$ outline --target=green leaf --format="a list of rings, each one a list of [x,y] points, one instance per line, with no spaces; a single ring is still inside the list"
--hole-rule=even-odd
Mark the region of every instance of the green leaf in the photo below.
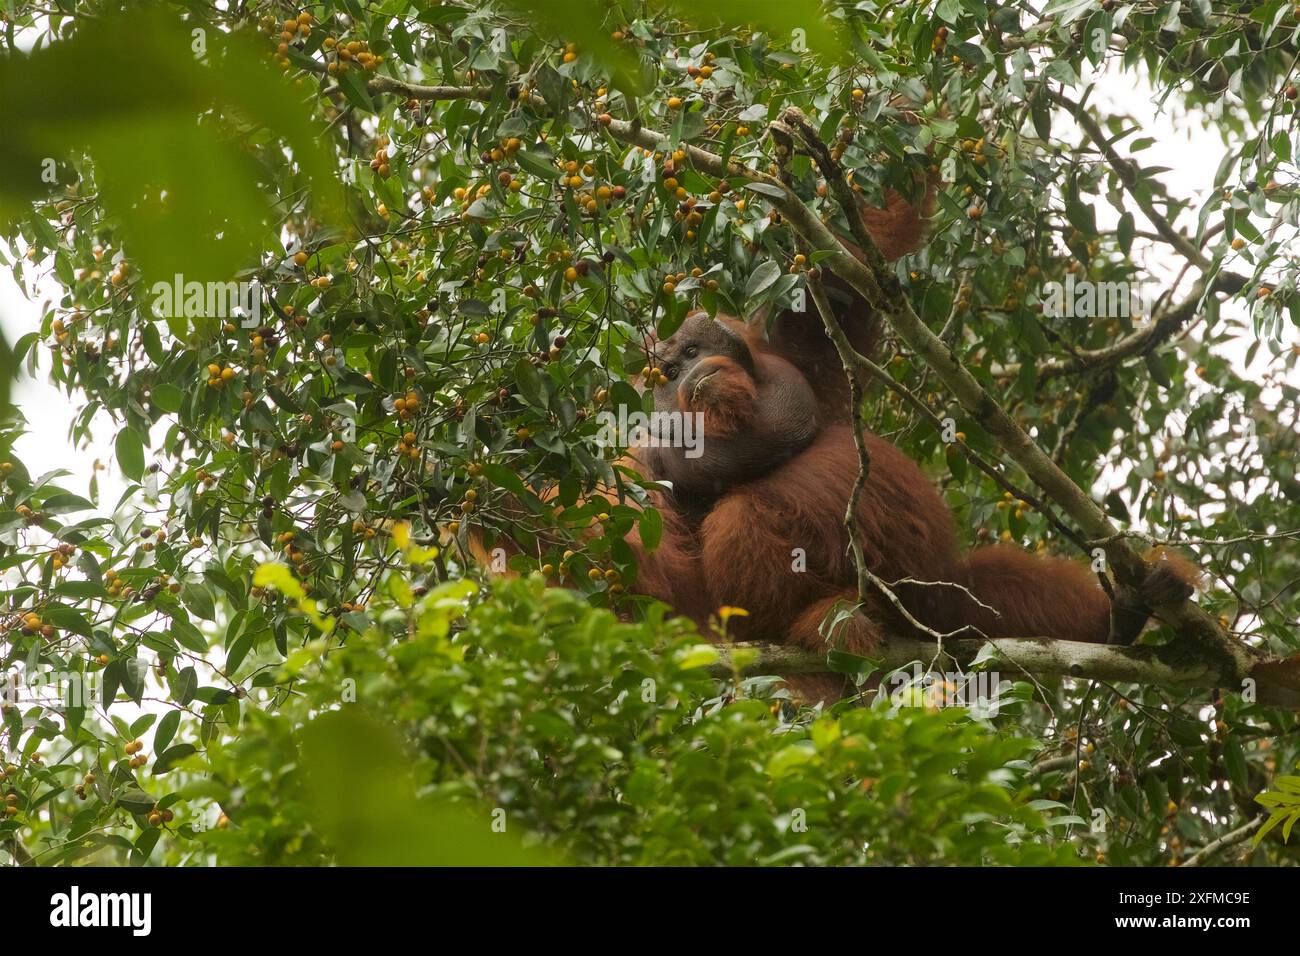
[[[525,357],[515,363],[515,379],[519,392],[529,403],[539,407],[546,408],[547,402],[544,387],[542,381],[542,374]]]
[[[171,747],[160,754],[154,763],[152,770],[153,774],[159,775],[169,772],[181,760],[197,752],[197,748],[193,744],[183,743]]]
[[[1117,236],[1120,248],[1126,256],[1130,253],[1133,240],[1136,234],[1135,218],[1131,213],[1126,212],[1121,215],[1117,227]]]
[[[198,687],[197,674],[195,668],[191,666],[183,669],[176,675],[175,681],[172,689],[177,703],[183,705],[187,705],[195,699]]]
[[[638,523],[642,544],[647,550],[652,551],[657,548],[661,539],[663,523],[661,513],[653,508],[647,508],[640,515]]]
[[[214,601],[210,591],[207,587],[196,583],[188,583],[182,586],[180,597],[185,606],[201,619],[214,622],[216,618]]]
[[[163,715],[158,724],[153,741],[153,751],[158,752],[165,751],[168,745],[172,740],[179,725],[180,717],[180,710],[172,710]]]
[[[834,673],[849,674],[870,674],[879,669],[878,662],[868,658],[833,649],[827,651],[827,668]]]
[[[694,647],[679,656],[677,665],[684,669],[690,669],[707,666],[717,662],[721,658],[718,649],[712,645],[702,644]]]
[[[144,470],[144,449],[142,441],[134,429],[128,426],[119,432],[115,441],[115,451],[118,463],[124,475],[136,482],[143,480]]]
[[[781,266],[775,261],[767,258],[750,275],[745,286],[744,295],[746,300],[752,300],[775,283],[781,275]]]
[[[559,175],[557,168],[553,165],[550,159],[530,150],[520,150],[515,154],[515,158],[523,169],[532,174],[545,180],[553,179]]]
[[[118,806],[134,814],[146,813],[153,809],[156,802],[155,798],[137,787],[129,787],[120,794],[115,801]]]
[[[136,704],[140,704],[143,697],[148,670],[148,665],[142,660],[133,657],[125,660],[122,673],[122,687]]]
[[[171,413],[180,412],[184,399],[184,393],[176,386],[169,383],[160,383],[152,388],[152,400],[155,407],[161,411]]]
[[[547,862],[547,856],[537,849],[523,850],[516,835],[493,833],[482,818],[476,819],[461,809],[434,804],[416,797],[409,756],[394,729],[353,710],[330,712],[317,717],[302,729],[302,760],[310,781],[305,793],[312,803],[312,825],[328,836],[344,865],[527,865]]]
[[[230,644],[225,667],[225,674],[232,679],[239,666],[252,648],[257,633],[245,630]]]
[[[181,617],[173,617],[169,634],[182,646],[201,655],[208,650],[208,642],[200,630],[188,621]]]
[[[50,514],[61,514],[95,509],[95,505],[88,500],[78,495],[67,493],[61,493],[50,496],[42,502],[41,509]]]

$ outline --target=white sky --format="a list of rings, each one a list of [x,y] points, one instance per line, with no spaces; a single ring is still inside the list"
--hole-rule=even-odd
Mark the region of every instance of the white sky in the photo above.
[[[71,401],[47,380],[51,358],[47,342],[35,346],[40,360],[35,378],[24,374],[13,384],[12,395],[14,403],[28,423],[28,432],[14,444],[14,453],[34,476],[56,468],[67,469],[73,476],[60,479],[59,483],[73,492],[88,496],[94,461],[98,459],[110,467],[99,474],[100,502],[109,509],[120,497],[126,485],[117,473],[112,446],[114,434],[110,417],[102,412],[97,415],[92,444],[84,449],[73,448],[70,438],[70,427],[82,404]],[[44,300],[30,301],[26,299],[8,269],[0,269],[0,325],[11,347],[22,335],[39,328]],[[57,301],[57,285],[51,280],[44,289],[46,298]]]

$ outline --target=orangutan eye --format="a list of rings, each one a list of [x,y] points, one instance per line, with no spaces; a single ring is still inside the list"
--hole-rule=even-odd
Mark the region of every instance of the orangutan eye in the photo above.
[[[692,345],[686,348],[684,355],[689,358],[695,358],[698,354],[698,348]]]
[[[665,376],[670,380],[674,380],[678,377],[679,373],[677,366],[673,365],[669,365],[665,370]]]

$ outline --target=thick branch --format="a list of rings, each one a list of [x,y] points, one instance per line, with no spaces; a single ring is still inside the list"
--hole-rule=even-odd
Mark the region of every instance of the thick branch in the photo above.
[[[1265,821],[1266,816],[1260,816],[1246,824],[1227,833],[1208,844],[1187,860],[1180,865],[1184,868],[1200,866],[1209,858],[1223,848],[1241,843],[1254,834]]]
[[[1011,638],[946,640],[941,650],[936,643],[891,636],[871,659],[885,672],[918,662],[942,671],[947,664],[968,667],[988,645],[994,650],[981,664],[983,670],[998,672],[1004,679],[1017,680],[1024,676],[1072,678],[1183,689],[1210,689],[1230,686],[1235,679],[1232,667],[1216,667],[1212,662],[1190,657],[1171,645],[1123,647],[1039,638]],[[743,677],[778,674],[782,676],[830,672],[826,653],[787,645],[756,643],[718,644],[719,660],[708,666],[711,674],[723,679],[738,672]],[[1262,666],[1256,676],[1260,703],[1300,709],[1300,673],[1270,674]],[[738,651],[742,666],[734,667]]]
[[[405,83],[386,76],[376,76],[367,83],[367,91],[373,94],[394,93],[408,99],[431,101],[446,101],[462,99],[470,99],[484,101],[490,100],[493,94],[492,87],[429,86]]]
[[[1130,358],[1145,356],[1180,332],[1194,317],[1202,305],[1206,294],[1206,280],[1198,279],[1184,299],[1160,312],[1153,321],[1106,347],[1093,350],[1079,350],[1067,358],[1046,360],[1038,365],[1038,377],[1042,380],[1055,376],[1117,365]],[[1213,280],[1212,293],[1236,294],[1249,282],[1245,277],[1232,273],[1221,273]],[[993,367],[989,372],[998,377],[1016,377],[1020,371],[1020,364]]]
[[[431,86],[406,83],[384,76],[378,76],[368,81],[367,90],[373,94],[393,93],[407,99],[423,101],[472,100],[487,101],[493,98],[494,90],[490,87]],[[718,177],[741,177],[781,188],[781,183],[774,177],[753,170],[737,162],[724,163],[719,156],[688,144],[678,146],[687,153],[689,162],[698,169]],[[668,141],[663,135],[642,128],[640,123],[613,119],[605,129],[615,138],[626,143],[653,150],[666,148]],[[539,108],[545,108],[545,101],[535,94],[521,93],[518,100]]]

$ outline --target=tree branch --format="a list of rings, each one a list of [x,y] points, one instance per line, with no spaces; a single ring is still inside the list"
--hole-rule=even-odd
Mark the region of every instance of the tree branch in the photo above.
[[[1242,842],[1251,836],[1263,823],[1267,817],[1263,815],[1247,823],[1212,841],[1192,856],[1180,864],[1181,868],[1197,867],[1204,863],[1207,859],[1222,849]]]
[[[1212,689],[1228,686],[1234,677],[1233,667],[1221,668],[1208,661],[1191,657],[1174,645],[1118,647],[1109,645],[1038,638],[948,639],[940,646],[933,642],[890,636],[870,659],[886,672],[918,662],[927,664],[943,657],[958,667],[969,667],[986,648],[990,648],[980,666],[1012,680],[1027,675],[1138,684],[1179,689]],[[777,675],[831,673],[826,653],[783,644],[737,643],[715,645],[720,659],[709,665],[709,672],[715,677]],[[1260,703],[1300,710],[1300,665],[1283,675],[1269,673],[1265,664],[1256,673]]]
[[[1198,279],[1184,299],[1162,311],[1152,322],[1106,347],[1093,350],[1079,350],[1068,358],[1047,360],[1038,364],[1038,376],[1041,381],[1054,376],[1117,365],[1130,358],[1145,356],[1183,329],[1196,315],[1204,300],[1207,286],[1204,279]],[[1211,284],[1212,293],[1236,294],[1249,283],[1247,279],[1234,273],[1220,273]],[[997,377],[1017,377],[1022,366],[1014,364],[991,368],[989,373]]]

